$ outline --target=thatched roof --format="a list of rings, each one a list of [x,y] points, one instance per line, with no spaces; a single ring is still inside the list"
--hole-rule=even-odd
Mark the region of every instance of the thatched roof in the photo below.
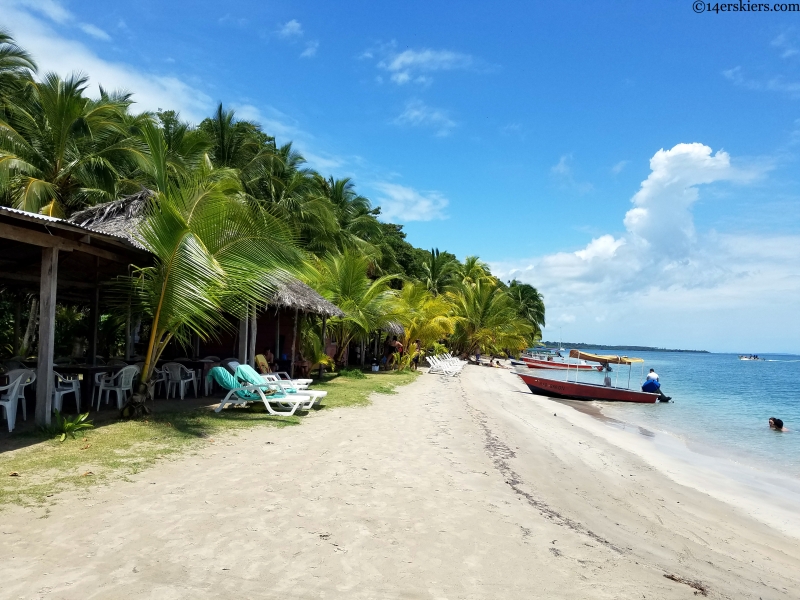
[[[135,233],[145,214],[145,210],[154,193],[144,188],[141,192],[89,208],[74,214],[67,221],[94,231],[123,237],[136,247],[144,249],[136,238]]]
[[[393,321],[389,321],[382,326],[381,329],[388,334],[395,335],[399,336],[404,334],[404,327],[398,322]]]
[[[94,231],[123,237],[139,248],[143,248],[136,238],[136,230],[143,219],[148,204],[154,195],[152,191],[143,188],[141,192],[110,202],[92,207],[73,215],[68,221]],[[329,316],[344,316],[343,312],[336,306],[321,296],[309,286],[295,278],[280,284],[276,294],[266,302],[271,305],[298,309],[304,312]]]
[[[336,306],[318,294],[314,289],[297,279],[293,279],[282,284],[269,303],[271,305],[298,309],[302,311],[321,315],[332,316],[344,316],[344,313]]]

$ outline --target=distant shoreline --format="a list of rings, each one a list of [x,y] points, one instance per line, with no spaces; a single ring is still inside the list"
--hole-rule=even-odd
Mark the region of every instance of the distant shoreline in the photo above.
[[[641,351],[664,352],[695,353],[709,353],[709,351],[703,350],[673,349],[643,346],[623,345],[608,345],[598,344],[576,343],[569,342],[563,343],[552,341],[542,341],[546,346],[563,347],[573,349],[588,349],[611,350],[626,350]]]

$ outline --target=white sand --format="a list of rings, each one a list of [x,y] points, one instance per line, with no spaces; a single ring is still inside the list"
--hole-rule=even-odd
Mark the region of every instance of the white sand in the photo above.
[[[87,499],[73,493],[63,495],[43,519],[44,510],[9,509],[0,514],[0,598],[434,598],[693,598],[695,588],[664,578],[665,573],[701,582],[714,598],[800,598],[800,549],[797,541],[731,505],[675,481],[648,462],[592,431],[591,418],[555,402],[531,395],[511,372],[468,366],[458,380],[426,375],[394,396],[377,396],[371,407],[326,411],[306,417],[303,426],[279,430],[263,428],[211,444],[197,454],[162,464],[133,478],[96,491]]]

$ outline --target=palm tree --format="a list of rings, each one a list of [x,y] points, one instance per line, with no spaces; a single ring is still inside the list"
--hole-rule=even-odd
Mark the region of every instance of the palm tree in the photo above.
[[[371,203],[367,198],[356,193],[354,184],[350,178],[336,179],[331,176],[326,180],[317,174],[316,179],[319,190],[330,202],[339,225],[338,242],[340,252],[349,249],[357,249],[373,258],[373,266],[380,258],[380,253],[376,245],[382,237],[382,230],[376,217],[380,209],[373,209]]]
[[[473,285],[479,281],[494,279],[492,276],[488,265],[482,261],[476,256],[467,256],[463,264],[456,264],[454,269],[452,278],[457,285]]]
[[[423,275],[422,279],[428,290],[434,295],[438,295],[444,292],[447,286],[451,283],[455,270],[457,266],[457,262],[453,256],[448,253],[440,253],[438,248],[433,248],[425,259],[422,266]]]
[[[120,170],[135,158],[136,142],[125,126],[123,116],[131,102],[128,94],[110,94],[102,90],[99,100],[90,100],[83,95],[88,81],[86,77],[74,75],[62,80],[57,74],[49,73],[41,81],[29,83],[31,93],[11,108],[0,121],[0,179],[15,206],[23,210],[59,216],[101,202],[115,199]]]
[[[473,285],[465,286],[457,293],[449,292],[448,296],[453,306],[453,315],[456,322],[455,332],[451,340],[456,349],[469,354],[477,351],[500,353],[506,349],[519,350],[525,347],[533,329],[527,321],[519,317],[515,304],[505,291],[492,281],[480,281]]]
[[[411,348],[412,342],[419,339],[423,348],[429,348],[433,343],[453,334],[455,322],[451,314],[453,308],[445,295],[433,296],[421,282],[406,282],[398,295],[396,312],[400,315],[399,320],[405,330],[402,341],[406,348]]]
[[[319,189],[317,175],[308,169],[302,167],[306,160],[288,143],[276,149],[276,159],[270,163],[265,176],[259,183],[255,195],[256,199],[264,203],[265,207],[277,217],[286,222],[293,228],[302,247],[318,255],[337,250],[337,236],[340,228],[331,202]]]
[[[271,164],[281,159],[276,152],[274,139],[263,132],[258,124],[242,120],[236,120],[234,110],[226,111],[220,103],[212,117],[204,120],[200,125],[200,130],[208,136],[211,142],[210,159],[214,166],[237,169],[242,187],[246,193],[253,195],[260,182],[266,174]]]
[[[14,104],[22,94],[26,83],[30,82],[32,73],[36,73],[37,67],[30,54],[15,44],[14,40],[6,30],[0,28],[0,117],[4,114],[9,104]]]
[[[187,178],[167,182],[165,188],[156,193],[149,211],[140,228],[139,237],[142,245],[155,256],[155,265],[137,270],[130,282],[140,304],[153,319],[142,379],[146,383],[152,378],[154,367],[164,348],[174,337],[186,344],[192,334],[206,340],[225,325],[221,312],[244,319],[253,304],[261,303],[303,258],[294,245],[290,233],[284,225],[243,197],[237,172],[226,169],[198,172]]]
[[[545,326],[545,308],[543,296],[539,293],[537,289],[531,285],[512,280],[509,284],[507,292],[516,305],[518,314],[532,325],[534,329],[534,335],[541,335],[541,328]]]
[[[394,275],[385,275],[373,280],[368,275],[370,260],[358,251],[347,250],[342,254],[330,254],[326,257],[317,261],[316,268],[308,277],[310,285],[316,289],[321,295],[336,305],[345,313],[345,317],[336,317],[329,320],[329,330],[338,343],[336,362],[341,365],[346,350],[352,340],[366,339],[372,332],[397,319],[395,298],[397,293],[388,286]]]

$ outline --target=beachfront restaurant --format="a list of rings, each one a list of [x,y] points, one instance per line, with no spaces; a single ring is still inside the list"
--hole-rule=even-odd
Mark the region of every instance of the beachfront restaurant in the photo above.
[[[83,374],[91,380],[92,368],[97,366],[97,346],[102,284],[127,273],[130,264],[147,265],[153,259],[148,253],[121,236],[91,230],[64,220],[0,206],[0,283],[5,293],[16,298],[15,316],[12,339],[13,360],[23,367],[35,371],[35,417],[38,425],[50,423],[54,380],[54,348],[57,302],[79,304],[90,307],[87,359],[83,365],[63,365],[64,374]],[[38,351],[35,357],[18,355],[22,338],[21,301],[30,295],[34,297],[30,308],[38,311]],[[0,379],[0,385],[8,384],[7,375]]]
[[[144,192],[85,210],[66,220],[0,207],[0,284],[5,295],[16,299],[13,351],[14,357],[3,364],[6,372],[19,368],[33,369],[37,377],[21,392],[22,416],[35,395],[36,424],[50,423],[54,385],[71,385],[61,377],[79,381],[80,393],[71,395],[64,404],[65,413],[73,408],[85,411],[91,409],[99,377],[116,374],[124,367],[141,361],[145,350],[146,336],[142,317],[128,313],[125,325],[124,353],[118,357],[99,356],[98,331],[100,314],[110,311],[103,286],[120,275],[128,274],[131,265],[146,266],[152,263],[152,257],[137,241],[134,234],[152,195]],[[223,331],[218,338],[204,343],[195,337],[189,350],[173,343],[165,349],[161,362],[181,361],[193,372],[198,390],[203,391],[202,379],[209,369],[224,358],[234,358],[243,363],[253,364],[255,355],[270,347],[281,370],[294,373],[299,349],[299,327],[301,319],[315,317],[323,319],[344,314],[310,287],[295,279],[283,283],[262,306],[254,307],[251,319],[238,321],[238,332]],[[79,348],[69,356],[54,356],[57,303],[88,307],[90,326],[86,348]],[[23,326],[21,304],[35,293],[29,312],[39,311],[37,356],[19,356]],[[0,387],[5,382],[0,374]]]

